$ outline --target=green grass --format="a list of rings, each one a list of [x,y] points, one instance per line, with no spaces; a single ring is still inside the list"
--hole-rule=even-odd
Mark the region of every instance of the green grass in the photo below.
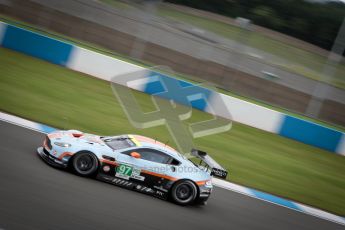
[[[208,152],[230,172],[229,177],[230,181],[251,187],[321,208],[340,215],[345,215],[345,157],[340,156],[320,149],[234,122],[232,130],[221,134],[195,139],[196,146]],[[130,125],[118,102],[112,93],[109,83],[33,58],[2,48],[0,48],[0,110],[60,128],[79,129],[83,131],[107,135],[112,135],[124,133],[136,133],[152,137],[156,137],[160,140],[173,142],[166,128],[162,126],[146,129],[136,129]],[[153,107],[151,99],[148,95],[138,92],[134,92],[144,111],[150,111]],[[199,111],[193,110],[193,120],[199,120],[208,115]]]

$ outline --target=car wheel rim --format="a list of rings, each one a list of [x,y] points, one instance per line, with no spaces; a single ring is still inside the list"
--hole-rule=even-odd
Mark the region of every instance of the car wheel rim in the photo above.
[[[177,188],[176,193],[177,198],[181,200],[185,200],[189,199],[192,195],[193,193],[191,187],[185,184],[181,185]]]
[[[93,165],[94,165],[93,160],[90,156],[86,155],[83,155],[79,157],[76,161],[76,163],[77,169],[83,172],[87,172],[92,169]]]

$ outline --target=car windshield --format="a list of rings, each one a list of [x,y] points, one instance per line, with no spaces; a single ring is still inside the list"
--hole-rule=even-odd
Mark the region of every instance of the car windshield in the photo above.
[[[102,139],[106,145],[115,150],[123,149],[125,148],[134,147],[135,145],[135,144],[130,138],[116,137],[118,138],[104,137],[106,138],[102,138]]]

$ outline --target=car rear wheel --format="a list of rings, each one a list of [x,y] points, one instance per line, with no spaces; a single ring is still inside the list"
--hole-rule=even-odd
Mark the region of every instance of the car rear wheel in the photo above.
[[[196,199],[197,195],[197,188],[195,184],[191,181],[187,180],[182,180],[184,181],[179,181],[173,185],[172,189],[171,190],[171,197],[174,202],[181,205],[186,205],[190,204]]]
[[[92,153],[88,152],[80,152],[73,157],[72,162],[72,166],[74,171],[79,175],[84,176],[86,177],[95,175],[96,172],[98,168],[98,160],[96,156]]]

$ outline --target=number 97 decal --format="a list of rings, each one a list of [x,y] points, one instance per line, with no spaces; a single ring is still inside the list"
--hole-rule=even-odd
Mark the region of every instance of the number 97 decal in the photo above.
[[[129,179],[130,175],[131,176],[133,171],[133,167],[125,164],[120,164],[116,169],[116,176],[124,179]]]

